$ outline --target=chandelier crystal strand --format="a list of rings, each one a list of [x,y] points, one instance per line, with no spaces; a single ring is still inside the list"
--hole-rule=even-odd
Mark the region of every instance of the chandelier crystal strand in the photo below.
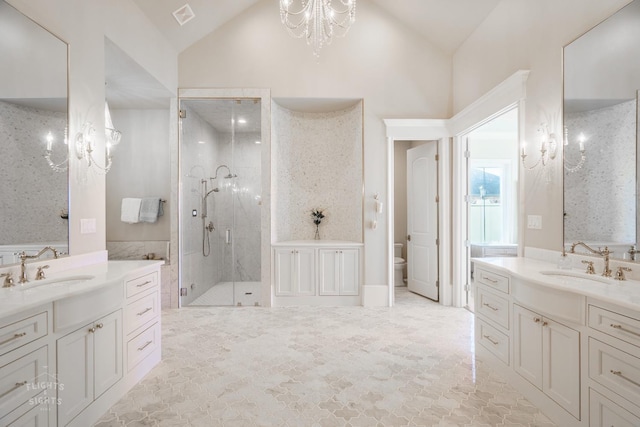
[[[325,45],[331,44],[334,35],[342,38],[348,31],[355,18],[355,12],[356,0],[337,0],[336,3],[343,7],[334,8],[331,0],[280,0],[280,10],[281,20],[291,35],[296,38],[305,38],[308,45],[312,46],[314,55],[318,58],[320,49]]]

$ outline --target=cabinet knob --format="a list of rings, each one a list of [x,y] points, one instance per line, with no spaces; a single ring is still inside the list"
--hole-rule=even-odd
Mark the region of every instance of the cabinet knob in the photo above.
[[[537,317],[536,317],[533,319],[535,323],[537,323],[541,322],[541,319]]]
[[[542,324],[542,326],[547,326],[548,324],[548,322],[544,321]]]
[[[98,323],[96,326],[96,328],[100,329],[103,328],[104,324],[103,326],[103,323]]]
[[[96,330],[96,328],[94,327],[91,328],[90,327],[88,331],[91,333],[94,333]]]

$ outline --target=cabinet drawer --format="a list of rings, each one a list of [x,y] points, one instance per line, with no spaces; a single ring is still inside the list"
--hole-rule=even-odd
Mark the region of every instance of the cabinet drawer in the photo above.
[[[509,364],[509,337],[495,328],[480,320],[476,320],[476,341],[492,353],[508,366]]]
[[[634,345],[640,346],[640,320],[638,319],[622,315],[593,305],[589,305],[589,317],[588,321],[590,327]]]
[[[122,281],[118,280],[94,291],[67,298],[60,299],[54,302],[54,319],[53,317],[54,329],[56,332],[70,328],[74,326],[77,327],[92,321],[98,316],[109,313],[121,306],[123,301],[123,292]]]
[[[47,364],[47,345],[43,347],[5,365],[0,368],[0,414],[7,414],[42,391],[34,385],[44,382],[48,383],[56,381],[48,377],[46,368]]]
[[[157,292],[155,292],[142,297],[126,306],[126,334],[129,334],[151,320],[157,317],[160,313],[160,308],[158,302],[158,296]]]
[[[640,426],[640,416],[635,415],[598,393],[594,390],[590,388],[590,402],[589,406],[590,410],[589,423],[589,427],[607,427],[611,426],[620,427],[635,427]]]
[[[17,427],[34,426],[41,427],[45,427],[49,426],[49,415],[50,411],[54,410],[51,405],[55,404],[55,398],[51,396],[47,395],[47,391],[42,391],[40,394],[30,399],[21,406],[5,417],[0,420],[0,426]]]
[[[47,315],[47,311],[34,316],[15,322],[0,328],[0,355],[4,354],[12,350],[44,336],[48,334]]]
[[[509,329],[509,302],[507,298],[496,295],[486,290],[482,286],[477,286],[476,309],[477,313],[494,322],[506,329]]]
[[[505,293],[509,293],[509,277],[486,270],[483,268],[476,268],[474,275],[474,280],[487,286]]]
[[[160,341],[160,323],[155,323],[138,335],[127,342],[127,352],[128,370],[130,371],[138,364],[159,347]]]
[[[157,272],[153,272],[137,278],[126,281],[126,297],[128,298],[141,293],[149,290],[158,286],[158,276]]]
[[[589,342],[589,374],[592,379],[616,393],[632,402],[640,402],[640,359],[590,337]]]

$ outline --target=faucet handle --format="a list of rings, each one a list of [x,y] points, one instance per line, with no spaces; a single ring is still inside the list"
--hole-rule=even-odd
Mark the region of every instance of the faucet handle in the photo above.
[[[617,280],[623,281],[626,280],[625,274],[624,273],[625,271],[630,272],[632,271],[632,269],[628,267],[622,266],[618,266],[615,275],[614,279]]]
[[[43,270],[50,267],[49,265],[43,265],[45,266],[41,266],[37,267],[36,277],[35,280],[42,280],[46,278]]]
[[[595,270],[593,261],[583,260],[582,259],[582,263],[587,265],[586,273],[589,274],[595,274]]]
[[[12,272],[8,272],[6,273],[0,274],[0,277],[5,277],[3,285],[3,287],[11,287],[15,286],[14,280],[12,274]]]

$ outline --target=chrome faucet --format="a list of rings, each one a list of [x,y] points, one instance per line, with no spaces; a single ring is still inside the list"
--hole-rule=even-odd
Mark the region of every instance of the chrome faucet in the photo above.
[[[605,245],[604,249],[600,249],[596,250],[592,248],[583,242],[577,242],[572,244],[570,249],[570,253],[575,253],[576,246],[581,246],[585,248],[594,254],[602,256],[604,259],[604,268],[602,276],[607,277],[612,277],[612,271],[609,264],[611,251]]]
[[[23,284],[28,282],[27,274],[26,269],[26,259],[36,259],[43,255],[46,251],[50,251],[53,253],[54,259],[57,259],[59,255],[57,250],[51,246],[47,246],[41,250],[35,255],[27,255],[25,251],[23,251],[19,254],[20,262],[20,267],[21,269],[19,278],[18,283]]]

